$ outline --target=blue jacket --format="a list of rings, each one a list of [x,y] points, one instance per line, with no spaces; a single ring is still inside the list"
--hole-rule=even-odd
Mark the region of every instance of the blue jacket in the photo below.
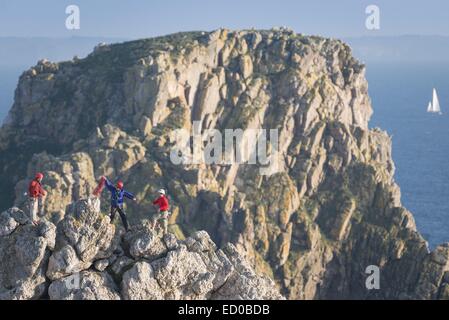
[[[131,199],[134,199],[135,197],[133,194],[123,189],[121,190],[118,189],[107,179],[105,180],[106,186],[111,193],[111,206],[116,207],[122,207],[124,199],[124,197]]]

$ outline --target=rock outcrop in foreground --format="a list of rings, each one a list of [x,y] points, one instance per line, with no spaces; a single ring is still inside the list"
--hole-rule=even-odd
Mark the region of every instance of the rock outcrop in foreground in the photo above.
[[[80,200],[72,205],[57,228],[51,223],[44,220],[37,227],[30,224],[23,212],[16,208],[3,212],[0,217],[0,299],[37,299],[41,298],[78,300],[103,299],[107,300],[128,299],[136,300],[147,299],[283,299],[273,281],[266,277],[257,275],[237,251],[232,243],[219,250],[206,232],[200,231],[183,241],[177,240],[175,236],[169,233],[163,237],[152,231],[147,222],[134,226],[131,231],[122,236],[109,219],[110,218],[100,213],[99,199]]]
[[[36,171],[44,172],[49,196],[45,206],[48,219],[59,223],[57,246],[46,270],[44,265],[51,246],[44,231],[22,226],[1,241],[25,242],[36,251],[32,255],[24,254],[12,245],[1,245],[6,256],[13,274],[1,273],[3,289],[21,288],[17,281],[27,278],[22,288],[44,288],[45,275],[53,281],[49,291],[50,298],[81,295],[119,297],[111,283],[122,284],[121,297],[151,296],[188,297],[193,289],[197,296],[233,296],[226,292],[239,284],[238,278],[226,280],[228,285],[220,287],[224,275],[212,272],[214,279],[198,276],[176,284],[176,289],[160,292],[152,288],[175,286],[163,272],[159,263],[137,263],[122,276],[121,267],[130,261],[125,257],[110,262],[112,232],[102,220],[80,234],[72,223],[70,203],[88,196],[100,175],[123,179],[128,189],[136,193],[138,201],[129,205],[127,210],[134,223],[147,215],[156,190],[162,187],[168,190],[173,206],[170,229],[181,238],[205,229],[220,247],[229,242],[235,245],[252,267],[274,279],[282,294],[291,299],[370,299],[444,299],[449,297],[449,245],[443,245],[430,252],[425,241],[417,231],[412,214],[401,205],[399,188],[395,183],[390,138],[384,131],[369,128],[368,122],[372,112],[364,66],[352,57],[350,48],[339,40],[304,36],[285,29],[267,30],[192,32],[98,47],[87,58],[59,63],[41,61],[21,76],[8,120],[0,130],[0,210],[22,205],[27,183]],[[259,164],[175,164],[170,161],[175,129],[191,130],[193,121],[200,121],[204,135],[209,128],[223,131],[227,129],[279,129],[278,171],[273,171]],[[118,279],[110,279],[109,272],[81,271],[82,283],[96,283],[101,292],[88,288],[75,292],[61,290],[60,279],[93,263],[100,269],[110,264]],[[150,239],[128,240],[130,253],[157,256],[164,246],[145,249]],[[172,251],[160,262],[170,269],[174,260],[190,259],[194,255],[187,242],[183,248]],[[365,284],[369,265],[380,269],[380,289],[369,290]],[[200,274],[220,263],[221,256],[234,251],[229,247],[199,265],[193,264]],[[2,234],[14,228],[18,220],[8,218],[12,213],[6,213]],[[24,295],[33,296],[27,289],[15,289]]]

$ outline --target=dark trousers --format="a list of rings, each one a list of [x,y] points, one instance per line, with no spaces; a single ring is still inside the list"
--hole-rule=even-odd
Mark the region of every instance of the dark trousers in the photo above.
[[[122,208],[114,206],[111,206],[110,215],[110,219],[112,224],[113,223],[117,210],[121,218],[123,224],[127,232],[128,230],[128,224],[126,216]]]

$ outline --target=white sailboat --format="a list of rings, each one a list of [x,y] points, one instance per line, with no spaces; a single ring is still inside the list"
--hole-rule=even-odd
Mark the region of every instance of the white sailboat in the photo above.
[[[432,97],[432,101],[428,103],[427,112],[432,113],[437,113],[441,115],[442,114],[438,97],[436,89],[434,87]]]

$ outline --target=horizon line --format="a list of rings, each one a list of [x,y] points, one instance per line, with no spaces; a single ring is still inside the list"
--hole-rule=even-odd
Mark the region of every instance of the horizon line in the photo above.
[[[135,37],[133,36],[127,37],[123,36],[101,35],[56,35],[58,36],[50,35],[28,36],[14,35],[8,36],[4,35],[0,35],[0,39],[42,39],[61,40],[78,38],[81,39],[94,39],[98,38],[107,39],[134,40],[144,39],[157,37],[166,36],[173,34],[185,32],[193,32],[199,30],[193,30],[189,31],[181,31],[148,36]],[[393,38],[416,37],[429,37],[449,38],[449,34],[413,34],[415,33],[408,34],[386,35],[382,35],[378,34],[374,35],[342,35],[344,36],[326,35],[315,34],[313,33],[307,34],[299,32],[295,32],[307,36],[319,36],[327,38],[344,39],[378,38]],[[235,29],[235,31],[240,30],[251,30],[249,29]],[[203,31],[206,32],[212,32],[217,29],[213,29],[215,30]],[[234,29],[230,29],[228,30],[234,31]]]

